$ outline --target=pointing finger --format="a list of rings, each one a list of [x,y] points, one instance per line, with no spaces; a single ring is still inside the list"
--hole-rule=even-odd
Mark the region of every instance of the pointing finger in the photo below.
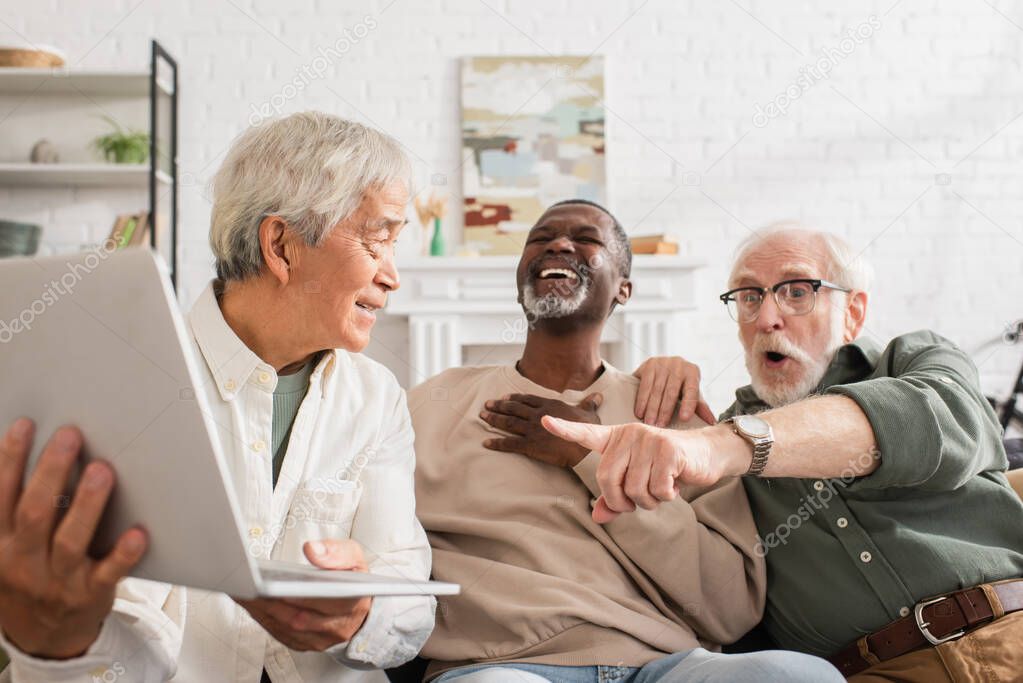
[[[560,438],[577,443],[591,450],[603,452],[606,448],[614,428],[607,426],[573,422],[546,415],[541,418],[542,425],[551,433]]]

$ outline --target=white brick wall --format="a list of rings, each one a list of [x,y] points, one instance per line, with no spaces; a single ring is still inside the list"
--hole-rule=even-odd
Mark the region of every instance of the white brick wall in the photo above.
[[[1023,199],[1020,195],[1023,97],[1023,10],[1008,0],[957,3],[911,0],[860,3],[666,0],[513,2],[509,0],[374,0],[365,2],[241,0],[106,0],[99,2],[1,0],[0,39],[19,35],[65,48],[73,64],[92,67],[145,67],[150,35],[158,38],[181,63],[182,300],[189,304],[211,273],[206,239],[209,205],[202,190],[228,145],[254,112],[347,30],[370,20],[376,27],[284,106],[284,112],[320,108],[379,126],[410,149],[421,184],[444,173],[459,205],[458,57],[474,54],[590,53],[595,49],[607,56],[610,205],[630,230],[678,230],[685,250],[708,260],[692,339],[679,339],[677,351],[701,363],[713,407],[722,409],[745,374],[732,324],[713,295],[722,289],[731,249],[749,228],[782,218],[797,218],[838,231],[867,252],[878,274],[867,330],[881,339],[918,327],[931,327],[972,349],[1022,315]],[[70,248],[106,233],[111,212],[129,199],[95,191],[57,192],[52,203],[44,192],[0,190],[3,216],[45,222],[49,249]],[[840,49],[847,30],[863,24],[874,14],[878,27],[787,109],[787,113],[758,128],[752,121],[756,105],[766,106],[827,50]],[[987,389],[1005,390],[1023,349],[995,345],[977,357]],[[405,379],[404,337],[393,324],[382,323],[372,352]],[[411,229],[401,249],[414,253],[417,233]],[[455,243],[462,227],[457,216],[446,228]],[[936,184],[937,175],[948,173],[952,184]]]

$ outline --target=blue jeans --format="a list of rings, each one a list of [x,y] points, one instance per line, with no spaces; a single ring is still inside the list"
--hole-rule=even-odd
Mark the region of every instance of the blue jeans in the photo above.
[[[719,654],[698,648],[655,660],[642,667],[598,666],[562,666],[512,663],[471,666],[451,670],[434,679],[434,683],[446,683],[451,680],[460,683],[771,683],[844,683],[844,679],[832,665],[823,659],[800,653],[776,650],[741,654]]]

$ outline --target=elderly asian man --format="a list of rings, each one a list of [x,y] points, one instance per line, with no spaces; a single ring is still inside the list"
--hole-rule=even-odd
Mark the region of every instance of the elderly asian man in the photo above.
[[[521,360],[513,364],[451,369],[410,390],[409,399],[416,434],[418,511],[434,549],[434,577],[464,584],[463,595],[442,602],[436,629],[422,653],[433,661],[429,674],[445,682],[523,681],[652,683],[656,681],[804,681],[816,683],[842,679],[824,660],[792,652],[721,655],[720,645],[736,639],[760,619],[764,593],[764,565],[756,550],[755,529],[743,489],[737,480],[683,488],[681,495],[657,511],[623,518],[603,526],[591,520],[590,501],[597,492],[597,458],[585,449],[549,436],[539,422],[546,413],[595,423],[631,420],[640,382],[601,359],[599,338],[612,310],[629,302],[631,255],[623,227],[604,208],[579,199],[550,206],[530,230],[516,271],[519,299],[529,325]],[[703,420],[675,427],[705,426]]]
[[[188,318],[205,390],[241,510],[251,531],[251,551],[257,556],[423,579],[430,575],[430,548],[414,513],[413,434],[403,392],[388,371],[358,353],[368,343],[377,312],[400,283],[392,255],[409,197],[409,165],[395,140],[361,125],[322,113],[301,113],[250,129],[235,141],[215,178],[210,236],[218,276],[199,297]],[[86,553],[90,535],[114,485],[114,471],[98,461],[88,466],[64,520],[57,523],[47,491],[62,490],[83,438],[70,426],[55,433],[23,493],[19,487],[27,451],[34,436],[31,420],[21,419],[7,431],[0,453],[0,624],[15,683],[117,681],[245,682],[387,681],[381,670],[415,656],[433,628],[435,601],[427,596],[346,600],[258,600],[239,604],[226,595],[124,578],[146,549],[147,538],[138,528],[125,533],[109,556],[94,562]]]
[[[867,310],[869,269],[838,236],[783,224],[762,231],[740,247],[724,300],[736,321],[753,384],[740,389],[720,425],[681,433],[644,425],[596,426],[543,418],[550,431],[602,453],[597,477],[602,493],[593,517],[603,523],[637,507],[653,509],[675,498],[678,484],[703,485],[743,475],[768,563],[768,604],[763,625],[780,646],[828,657],[852,681],[1017,681],[1023,668],[1023,505],[1005,480],[1006,459],[996,418],[979,389],[976,367],[957,346],[933,333],[921,331],[896,337],[884,349],[860,336]]]

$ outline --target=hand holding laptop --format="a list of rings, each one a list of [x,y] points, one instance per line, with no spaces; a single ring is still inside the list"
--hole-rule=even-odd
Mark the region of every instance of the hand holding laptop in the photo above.
[[[96,461],[89,464],[69,502],[64,495],[83,440],[77,428],[59,428],[47,444],[23,491],[23,477],[34,436],[34,424],[23,417],[10,426],[0,445],[0,624],[8,640],[27,654],[49,659],[69,659],[83,654],[97,638],[103,622],[112,609],[117,583],[137,564],[146,550],[147,536],[138,528],[129,529],[120,535],[112,550],[100,560],[92,559],[87,552],[114,484],[114,471],[108,464]],[[57,510],[67,507],[67,513],[61,518]]]
[[[85,436],[82,462],[103,459],[116,464],[118,488],[104,494],[105,508],[101,522],[96,521],[103,506],[97,503],[86,511],[88,531],[75,538],[98,558],[135,535],[131,527],[142,526],[148,537],[147,549],[129,575],[172,585],[209,590],[243,598],[358,598],[366,596],[456,594],[458,585],[427,581],[425,576],[379,576],[366,572],[326,571],[292,557],[269,557],[279,539],[264,535],[272,545],[253,547],[223,452],[191,336],[183,320],[162,262],[147,249],[124,249],[106,256],[100,265],[91,265],[92,252],[28,259],[4,259],[0,264],[0,321],[18,320],[26,305],[72,268],[89,271],[76,285],[73,296],[58,297],[49,308],[6,337],[0,359],[4,388],[0,395],[0,430],[20,415],[31,417],[45,436],[63,424],[76,424]],[[65,476],[48,488],[38,504],[50,511],[46,526],[55,526],[54,497],[64,493]],[[16,469],[34,478],[40,449],[38,445],[16,461]],[[9,483],[6,498],[12,506],[18,488]],[[37,553],[49,553],[50,536]],[[97,368],[117,368],[116,372],[97,372]],[[182,504],[184,492],[194,504]]]
[[[361,627],[369,612],[372,602],[372,597],[356,598],[325,598],[303,599],[299,598],[236,600],[258,622],[279,641],[295,651],[323,651],[337,644],[349,641]],[[322,541],[304,543],[303,550],[308,560],[320,569],[369,572],[361,545],[352,539],[326,539]]]

